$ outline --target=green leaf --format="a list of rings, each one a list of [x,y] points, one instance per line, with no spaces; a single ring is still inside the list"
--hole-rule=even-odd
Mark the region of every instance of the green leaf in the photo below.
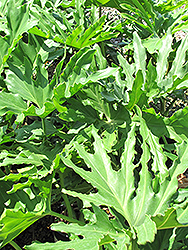
[[[97,4],[95,5],[100,6],[102,4],[103,5],[109,2],[109,0],[89,0],[85,3],[88,5],[90,5],[92,3],[93,4]]]
[[[30,29],[29,32],[33,34],[38,35],[45,38],[49,38],[51,37],[55,42],[62,43],[75,48],[80,49],[103,41],[108,40],[114,37],[117,37],[118,33],[113,33],[110,31],[103,31],[103,27],[105,22],[105,16],[103,16],[93,24],[87,29],[86,30],[84,24],[79,25],[76,29],[72,30],[71,34],[67,36],[65,32],[64,32],[62,28],[62,24],[58,25],[57,19],[53,18],[55,17],[51,15],[50,14],[43,10],[35,10],[35,12],[33,12],[33,15],[40,20],[39,27],[41,26],[41,29],[40,29],[36,27]],[[46,19],[42,20],[40,12],[42,12]],[[75,14],[76,19],[78,19],[78,23],[80,22],[80,18],[78,17],[78,13]],[[57,33],[55,33],[52,28],[53,26],[56,27]],[[79,1],[77,7],[78,5],[77,12],[80,7],[80,3]],[[48,19],[48,22],[44,21]],[[51,23],[51,25],[48,24]]]
[[[7,74],[6,83],[8,88],[11,92],[20,96],[24,99],[28,100],[35,103],[38,107],[38,108],[42,108],[46,99],[51,97],[53,95],[48,84],[45,88],[43,88],[40,86],[37,87],[32,84],[27,83],[27,82],[24,78],[24,76],[17,70],[20,75],[20,77],[19,77],[14,73],[11,71],[9,70],[5,73]]]
[[[139,70],[136,75],[136,77],[133,84],[132,89],[133,90],[129,92],[129,102],[127,106],[127,109],[132,110],[139,100],[142,93],[143,93],[142,89],[141,89],[144,83],[143,75],[141,70]]]
[[[41,130],[42,132],[42,125],[41,121],[34,121],[33,123],[29,125],[25,125],[21,128],[15,130],[16,136],[16,141],[21,142],[25,142],[29,140],[33,140],[37,139],[37,135],[35,135],[35,132]],[[53,125],[51,121],[46,120],[45,122],[46,130],[46,134],[47,136],[50,135],[57,133],[58,131]]]
[[[64,112],[59,115],[60,118],[66,121],[71,121],[75,122],[78,121],[83,123],[87,123],[89,124],[94,123],[96,119],[99,119],[97,112],[90,106],[84,106],[80,101],[73,99],[69,101],[69,105],[70,105],[68,110]]]
[[[188,128],[187,124],[188,116],[188,107],[184,107],[186,108],[179,110],[173,114],[169,119],[165,118],[164,121],[166,125],[169,132],[171,138],[173,138],[178,141],[181,142],[184,140],[187,140],[188,136]]]
[[[153,135],[149,129],[148,131],[147,124],[145,121],[141,121],[144,123],[141,123],[141,128],[145,139],[149,146],[150,150],[150,152],[152,155],[151,160],[152,158],[153,162],[152,168],[156,174],[157,172],[159,176],[161,181],[164,181],[167,176],[168,176],[168,172],[166,167],[166,163],[167,159],[160,144],[159,143],[159,138]]]
[[[0,96],[1,100],[0,105],[0,114],[3,115],[8,112],[11,111],[16,114],[20,114],[21,113],[27,109],[27,105],[24,101],[19,95],[10,93],[2,92],[0,92]]]
[[[169,208],[165,213],[165,215],[158,215],[152,218],[152,219],[156,224],[158,230],[164,229],[168,229],[176,227],[182,227],[183,225],[178,222],[177,219],[177,214],[175,209],[173,208]]]
[[[138,244],[140,245],[145,244],[146,240],[147,242],[149,238],[152,243],[154,241],[155,235],[157,231],[157,229],[155,224],[146,214],[146,219],[144,224],[142,224],[136,228],[137,235],[138,239]]]
[[[84,5],[86,0],[75,0],[75,4],[76,12],[74,13],[74,17],[77,24],[79,25],[83,25],[85,23],[84,10]]]
[[[93,63],[96,68],[96,62],[97,64],[97,65],[100,71],[101,70],[106,69],[107,67],[107,62],[106,58],[104,58],[102,54],[101,49],[98,44],[96,44],[92,47],[96,50],[95,57],[95,61],[94,59]],[[97,71],[97,68],[96,69]]]
[[[175,160],[174,164],[170,169],[166,169],[166,173],[163,177],[157,192],[151,187],[155,181],[149,171],[147,165],[153,153],[150,152],[150,147],[148,139],[148,129],[142,119],[140,117],[141,127],[140,131],[143,141],[141,146],[142,150],[142,155],[139,161],[136,165],[134,164],[135,144],[135,134],[136,124],[132,124],[131,130],[125,143],[125,147],[121,159],[121,169],[117,172],[112,169],[110,160],[102,142],[97,133],[93,129],[93,135],[95,139],[94,144],[94,154],[86,152],[82,146],[75,142],[75,147],[78,153],[92,171],[90,172],[86,171],[81,168],[76,166],[72,161],[66,158],[61,155],[64,164],[70,167],[96,188],[98,192],[87,195],[65,190],[63,191],[70,195],[77,196],[85,201],[91,202],[97,205],[106,205],[112,207],[126,219],[131,229],[134,228],[140,232],[138,228],[146,227],[147,223],[150,223],[153,229],[149,235],[145,234],[144,239],[138,237],[138,241],[143,243],[147,241],[152,242],[154,239],[155,232],[154,225],[150,220],[146,219],[146,215],[151,216],[155,216],[159,214],[164,214],[170,203],[173,195],[175,194],[178,186],[177,179],[177,174],[184,172],[187,167],[187,152],[188,148],[186,143],[181,144],[178,149],[178,154],[179,158]],[[140,163],[142,167],[139,173],[138,187],[135,187],[135,182],[136,180],[133,174],[134,170]],[[160,170],[156,169],[155,164],[151,164],[151,168],[156,177]],[[131,230],[133,234],[134,239],[134,230]],[[121,183],[121,187],[120,189],[119,183]]]
[[[25,189],[25,191],[20,190],[17,192],[13,194],[8,194],[8,192],[12,187],[12,183],[11,179],[5,181],[1,179],[6,175],[1,171],[3,170],[0,170],[0,178],[1,176],[0,185],[1,189],[0,190],[0,197],[1,201],[0,214],[2,214],[2,213],[5,208],[10,209],[14,208],[16,204],[16,203],[21,202],[22,204],[25,203],[25,207],[29,210],[33,210],[37,202],[40,202],[41,199],[39,197],[35,197],[34,199],[34,195],[31,190],[31,194],[33,195],[29,196]]]
[[[43,162],[40,160],[45,159],[46,159],[46,156],[42,155],[37,155],[28,151],[21,151],[20,154],[18,154],[15,158],[9,157],[11,158],[7,157],[3,160],[4,161],[0,163],[0,166],[6,166],[12,164],[33,164],[37,166],[43,166]]]
[[[109,32],[102,32],[102,27],[104,24],[106,16],[102,16],[96,23],[92,25],[83,33],[84,28],[81,26],[77,27],[72,33],[72,34],[67,37],[66,44],[69,46],[74,47],[78,49],[80,49],[84,47],[89,46],[96,43],[106,40],[108,40],[112,38],[117,36],[117,33],[114,34]]]
[[[133,64],[129,64],[125,58],[120,54],[119,53],[117,57],[120,64],[123,69],[123,73],[125,74],[126,78],[127,85],[127,89],[130,90],[132,89],[132,87],[134,80],[133,74],[135,69],[134,70],[134,66]]]
[[[55,8],[54,11],[56,13],[52,13],[39,6],[35,5],[33,5],[30,11],[31,14],[38,20],[38,24],[37,27],[31,28],[28,32],[46,38],[50,38],[58,42],[58,40],[59,40],[64,43],[66,41],[67,35],[65,32],[66,28],[68,28],[66,25],[67,22],[68,24],[68,20],[63,22],[63,19],[66,18],[63,12],[58,13],[58,9]]]
[[[106,131],[105,130],[102,134],[103,140],[103,144],[105,148],[108,152],[111,152],[112,151],[112,147],[116,144],[117,140],[117,134],[115,132],[111,133],[109,133]]]
[[[134,32],[133,35],[133,41],[134,53],[134,57],[135,63],[136,71],[137,73],[139,69],[140,70],[142,71],[142,74],[145,80],[146,63],[146,54],[145,49],[142,44],[141,41],[141,40],[136,32]]]
[[[187,220],[188,212],[188,206],[184,206],[186,207],[178,207],[177,210],[177,221],[182,224],[188,226],[188,218]]]
[[[73,95],[83,87],[89,80],[87,70],[89,67],[93,57],[95,53],[95,50],[91,50],[87,48],[83,48],[83,49],[76,53],[70,60],[60,77],[60,81],[61,83],[55,88],[54,89],[54,96],[53,100],[56,106],[56,102],[60,104],[64,102],[65,100]]]
[[[105,116],[105,120],[101,119],[102,120],[98,125],[99,127],[104,126],[106,130],[110,133],[113,133],[115,129],[126,121],[128,127],[130,123],[130,115],[126,108],[120,105],[115,106],[114,107],[112,103],[109,103],[104,99],[102,94],[101,93],[104,89],[103,87],[98,84],[93,84],[88,87],[83,89],[79,94],[81,98],[84,105],[90,105],[100,113],[100,117],[101,117]]]
[[[75,5],[75,0],[71,0],[73,1],[65,1],[59,5],[62,6],[64,8],[74,7]]]
[[[145,94],[149,97],[153,97],[157,95],[158,95],[159,91],[159,86],[158,88],[156,80],[157,78],[157,74],[156,67],[152,65],[151,61],[150,59],[148,66],[147,65],[146,78],[145,89],[147,93]]]
[[[162,81],[167,70],[168,64],[168,63],[167,59],[169,54],[172,49],[171,47],[172,43],[172,36],[170,32],[168,32],[164,40],[163,39],[163,44],[159,51],[158,59],[156,68],[157,72],[157,78],[158,86],[161,81]]]
[[[148,38],[147,38],[143,40],[142,41],[143,46],[146,48],[147,48],[148,52],[152,54],[154,53],[161,48],[163,40],[166,38],[164,37],[163,37],[160,39],[159,37],[155,38],[152,37],[152,40],[151,37],[150,37]]]
[[[183,66],[186,60],[185,59],[185,52],[187,51],[188,43],[188,36],[186,36],[181,42],[180,47],[179,45],[178,49],[176,53],[176,56],[174,60],[174,62],[171,69],[169,73],[169,76],[176,76],[176,79],[177,77],[182,78],[186,72],[186,70]]]
[[[56,106],[56,102],[61,104],[62,103],[67,99],[65,98],[69,98],[75,94],[88,83],[95,82],[99,80],[104,79],[110,76],[115,74],[118,70],[118,68],[110,68],[110,67],[106,69],[95,71],[97,72],[91,73],[89,72],[89,68],[93,59],[93,57],[96,52],[97,51],[93,50],[87,48],[83,48],[73,56],[67,65],[60,77],[60,84],[56,87],[54,89],[54,98],[53,100]]]
[[[15,66],[11,63],[9,63],[10,69],[6,71],[6,77],[5,81],[7,85],[8,90],[12,92],[13,94],[18,95],[20,100],[20,96],[24,100],[34,103],[35,105],[31,105],[28,109],[23,111],[23,114],[31,116],[38,116],[43,118],[53,111],[55,107],[51,100],[52,96],[52,87],[48,83],[47,77],[47,72],[44,67],[40,56],[36,58],[36,62],[37,66],[36,71],[37,71],[36,80],[32,80],[32,72],[33,74],[32,67],[32,63],[28,58],[24,58],[24,64],[25,74],[21,71],[22,67]]]
[[[0,231],[0,246],[2,247],[4,246],[11,241],[23,231],[28,227],[34,223],[34,222],[43,217],[43,210],[33,213],[35,212],[27,212],[25,213],[21,211],[15,211],[6,209],[1,216],[0,219],[1,226]]]

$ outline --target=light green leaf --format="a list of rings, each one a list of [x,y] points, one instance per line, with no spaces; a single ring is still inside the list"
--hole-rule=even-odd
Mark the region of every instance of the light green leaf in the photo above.
[[[137,73],[139,69],[140,70],[142,71],[142,74],[145,82],[146,61],[146,53],[145,49],[142,44],[141,41],[141,40],[136,32],[134,32],[133,35],[133,41],[134,53],[134,57],[135,63],[136,71]]]
[[[141,89],[144,83],[143,75],[141,70],[139,70],[136,75],[136,77],[133,84],[132,89],[133,90],[129,92],[129,102],[127,106],[127,109],[132,110],[139,100],[142,93],[143,93],[142,89]]]
[[[42,166],[44,165],[42,161],[40,160],[45,159],[47,159],[47,157],[43,155],[39,155],[32,153],[28,151],[21,151],[15,158],[7,156],[0,164],[0,166],[6,166],[10,164],[12,165],[13,164],[33,164],[37,166]]]
[[[62,6],[64,8],[74,7],[75,5],[75,0],[71,0],[73,1],[65,1],[59,5]]]
[[[176,56],[173,63],[172,67],[169,73],[169,76],[173,76],[173,75],[177,77],[182,78],[186,72],[186,70],[183,66],[185,62],[185,52],[187,51],[188,45],[188,34],[181,42],[180,47],[179,45],[178,49],[176,53]]]
[[[111,133],[109,133],[105,130],[102,134],[103,140],[103,144],[105,148],[108,152],[111,152],[112,148],[115,144],[117,141],[117,136],[115,132]]]
[[[77,27],[73,30],[72,30],[71,34],[67,36],[65,32],[63,31],[62,24],[60,25],[58,24],[58,20],[56,19],[51,15],[45,11],[44,10],[40,10],[36,11],[34,8],[33,15],[41,21],[39,24],[40,29],[36,27],[30,29],[29,32],[33,34],[41,36],[45,38],[49,38],[52,37],[52,38],[55,42],[62,43],[75,48],[80,49],[112,38],[117,37],[118,33],[114,33],[110,31],[103,31],[103,27],[105,22],[105,16],[103,16],[93,24],[87,29],[85,31],[85,27],[83,23]],[[40,13],[41,11],[46,18],[46,19],[42,20]],[[52,28],[54,24],[55,28],[56,26],[57,33],[55,33]],[[79,24],[80,20],[78,17],[78,22]],[[44,21],[48,19],[48,22]],[[78,7],[81,4],[79,3]],[[48,24],[51,23],[51,25]]]
[[[111,165],[111,161],[101,140],[94,129],[93,131],[93,135],[95,139],[94,144],[94,154],[86,152],[82,146],[75,142],[75,147],[80,157],[83,158],[88,167],[91,169],[91,172],[87,171],[75,165],[70,159],[66,158],[61,155],[64,164],[70,167],[96,188],[98,192],[87,195],[75,192],[64,190],[62,191],[73,196],[77,196],[85,201],[88,201],[97,205],[106,205],[112,207],[125,218],[132,230],[133,238],[135,237],[133,228],[140,232],[138,228],[147,227],[147,223],[151,223],[153,229],[147,236],[146,233],[143,242],[141,237],[137,240],[143,244],[147,241],[152,242],[156,231],[153,224],[150,219],[146,219],[146,215],[151,216],[155,216],[159,214],[164,214],[169,205],[171,200],[177,189],[178,184],[177,179],[177,174],[184,172],[187,167],[188,155],[187,153],[188,147],[186,143],[181,144],[178,149],[178,154],[179,158],[175,160],[173,165],[169,170],[165,169],[168,174],[168,178],[165,178],[166,174],[163,177],[157,192],[153,188],[153,182],[155,182],[151,174],[148,170],[148,163],[152,156],[147,134],[149,133],[148,128],[140,117],[141,126],[140,133],[142,136],[143,141],[141,146],[142,150],[142,155],[138,163],[134,165],[135,145],[135,140],[136,124],[132,124],[131,130],[125,143],[125,147],[121,159],[121,169],[117,172],[112,169]],[[133,174],[134,169],[140,164],[142,166],[139,172],[139,179],[136,189],[135,186],[135,182],[136,180]],[[151,168],[155,176],[157,176],[160,170],[155,169],[155,164],[151,163]]]
[[[147,124],[140,116],[141,122],[140,127],[143,138],[148,144],[150,149],[151,158],[153,162],[152,163],[152,168],[156,174],[157,175],[159,175],[161,181],[164,181],[165,179],[168,175],[168,171],[166,165],[167,158],[166,157],[164,153],[163,149],[159,143],[159,138],[156,136],[148,129]]]
[[[84,12],[84,5],[86,1],[87,0],[75,0],[75,4],[76,12],[73,14],[76,22],[78,25],[84,25],[85,20],[83,19],[85,19]]]
[[[58,102],[62,103],[67,99],[65,98],[69,98],[76,93],[88,83],[95,82],[99,80],[104,79],[112,75],[115,75],[118,70],[118,68],[112,68],[110,67],[106,69],[99,70],[93,73],[89,72],[89,68],[93,59],[93,57],[96,52],[95,50],[92,50],[85,47],[75,54],[71,59],[64,70],[60,77],[60,84],[56,87],[54,89],[54,103]]]
[[[21,113],[27,109],[27,105],[21,97],[17,94],[8,93],[4,92],[0,92],[0,100],[1,98],[0,107],[0,114],[3,115],[8,112],[11,111],[16,114],[20,114]]]
[[[107,67],[107,62],[106,58],[104,58],[102,54],[101,49],[98,44],[96,44],[92,47],[96,50],[95,59],[93,62],[93,63],[95,66],[96,68],[96,62],[97,64],[97,65],[100,71],[101,70],[106,69]]]
[[[48,84],[45,88],[43,88],[40,86],[36,87],[33,83],[31,84],[30,84],[25,80],[23,75],[20,72],[20,77],[11,71],[9,70],[7,71],[6,72],[7,76],[6,81],[9,91],[22,97],[23,99],[28,100],[35,103],[38,107],[38,108],[42,108],[46,99],[52,97],[52,93],[49,86]]]
[[[105,40],[109,40],[111,38],[116,37],[118,33],[102,32],[102,27],[104,24],[106,16],[102,16],[96,23],[92,25],[83,33],[84,29],[84,27],[82,26],[77,27],[72,33],[72,34],[67,37],[66,42],[67,45],[79,49]]]
[[[120,54],[119,53],[117,57],[118,59],[120,64],[123,69],[123,73],[125,74],[126,78],[127,85],[127,89],[130,90],[132,89],[132,87],[134,80],[133,74],[135,70],[134,67],[134,65],[133,64],[129,64],[125,58]]]
[[[48,83],[48,77],[47,72],[42,61],[41,60],[41,56],[36,56],[38,47],[32,51],[34,53],[28,53],[29,56],[27,57],[20,55],[21,51],[20,50],[26,47],[26,51],[33,48],[32,46],[25,46],[21,44],[13,57],[16,63],[15,64],[9,63],[10,70],[6,70],[6,77],[5,81],[7,85],[8,90],[23,100],[31,102],[35,104],[25,108],[22,112],[25,116],[29,115],[30,116],[38,116],[42,118],[46,117],[50,113],[56,108],[51,100],[52,96],[52,87]],[[36,76],[33,80],[33,69],[34,65],[32,64],[36,64]]]
[[[169,31],[166,35],[165,39],[163,40],[163,44],[159,51],[159,53],[157,63],[156,69],[157,71],[157,80],[158,84],[162,81],[166,72],[168,66],[168,62],[167,59],[169,54],[172,49],[171,47],[172,43],[172,36],[170,32]]]
[[[60,84],[55,88],[54,89],[54,103],[56,106],[56,102],[60,104],[64,102],[65,100],[73,95],[81,89],[89,80],[87,71],[89,67],[94,55],[96,51],[87,48],[83,48],[74,55],[70,60],[63,72],[60,76]]]
[[[138,239],[138,244],[140,245],[145,244],[145,243],[149,238],[152,243],[154,240],[156,232],[157,234],[157,229],[155,224],[146,214],[146,219],[144,224],[142,224],[136,228],[137,235]]]
[[[150,52],[149,53],[153,54],[154,53],[161,48],[162,44],[162,42],[165,37],[164,36],[161,40],[159,37],[155,38],[152,37],[152,40],[151,37],[148,38],[143,40],[142,39],[142,43],[145,48],[148,48],[146,49]]]
[[[109,2],[111,0],[96,0],[98,1],[93,0],[89,0],[85,3],[89,5],[92,3],[92,4],[96,4],[97,6],[101,4],[103,5]]]
[[[43,211],[33,213],[31,212],[27,212],[25,213],[21,211],[15,211],[6,209],[1,216],[0,219],[1,226],[0,231],[0,242],[1,240],[0,246],[2,247],[8,243],[12,240],[28,227],[34,223],[34,222],[43,217]]]
[[[155,198],[155,202],[159,204],[158,205],[156,209],[155,207],[155,211],[153,215],[156,215],[161,212],[163,215],[164,213],[165,207],[167,208],[166,204],[164,203],[170,202],[170,200],[172,197],[176,192],[178,184],[177,177],[180,173],[182,173],[186,170],[187,166],[188,154],[187,156],[188,147],[186,142],[183,142],[178,148],[178,154],[179,158],[177,158],[172,166],[169,170],[169,174],[171,178],[170,182],[169,180],[168,182],[167,179],[163,182],[162,182],[160,186],[160,190],[158,194],[157,194]]]
[[[188,226],[188,206],[180,207],[180,205],[177,209],[177,221],[182,224],[186,226]]]

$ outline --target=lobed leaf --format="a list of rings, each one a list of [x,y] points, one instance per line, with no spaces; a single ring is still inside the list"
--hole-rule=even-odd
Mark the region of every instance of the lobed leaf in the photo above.
[[[66,158],[61,155],[61,158],[66,165],[70,167],[95,187],[98,191],[97,193],[86,195],[66,190],[62,191],[70,195],[77,196],[85,201],[93,203],[96,205],[106,205],[115,208],[117,212],[124,216],[132,230],[133,237],[135,237],[133,227],[137,232],[138,242],[144,245],[146,241],[153,242],[156,231],[156,227],[151,220],[149,216],[155,216],[159,214],[164,214],[170,203],[172,196],[176,193],[177,187],[177,175],[186,170],[187,154],[188,147],[186,143],[181,144],[178,151],[179,158],[175,160],[173,166],[168,170],[165,165],[165,156],[162,157],[162,166],[157,166],[157,161],[156,156],[159,152],[154,152],[154,147],[152,150],[152,142],[156,147],[157,143],[155,140],[151,142],[152,135],[148,136],[150,132],[142,119],[140,118],[141,127],[140,130],[143,140],[142,147],[142,154],[141,158],[137,164],[134,164],[135,146],[135,140],[136,124],[132,124],[131,130],[125,143],[125,147],[121,159],[121,169],[118,171],[114,171],[111,166],[111,162],[108,156],[105,148],[101,140],[94,129],[93,131],[93,135],[95,139],[94,144],[94,154],[87,153],[82,146],[75,142],[75,148],[80,156],[91,170],[91,172],[86,171],[76,166],[70,159]],[[148,170],[148,163],[153,153],[155,155],[152,170],[157,175],[162,169],[160,185],[157,192],[153,188],[152,183],[155,182]],[[140,163],[141,169],[139,173],[140,178],[136,188],[135,185],[135,178],[133,173],[135,169]],[[145,235],[143,229],[147,228],[148,222],[153,228],[149,234],[145,230]],[[158,149],[161,155],[164,154],[158,144]]]

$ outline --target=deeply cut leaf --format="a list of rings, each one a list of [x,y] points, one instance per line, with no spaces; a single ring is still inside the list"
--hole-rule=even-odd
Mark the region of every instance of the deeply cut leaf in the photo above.
[[[177,190],[177,175],[182,172],[187,168],[186,163],[188,159],[187,153],[188,148],[186,143],[182,144],[179,149],[179,156],[182,161],[176,160],[173,165],[169,170],[166,167],[163,178],[161,177],[160,185],[157,192],[153,189],[152,182],[155,182],[148,170],[148,163],[152,156],[149,146],[147,142],[148,138],[148,129],[143,120],[141,118],[141,133],[143,140],[141,147],[142,149],[142,155],[139,161],[136,165],[134,164],[135,150],[135,142],[136,124],[132,124],[131,130],[125,143],[125,148],[121,158],[121,169],[118,171],[114,171],[111,166],[111,162],[109,158],[102,142],[94,129],[93,131],[93,135],[95,139],[94,144],[94,154],[87,153],[82,146],[75,142],[75,148],[80,156],[91,170],[91,172],[86,171],[76,166],[70,159],[66,158],[61,155],[63,162],[70,167],[96,188],[99,192],[86,195],[65,190],[63,191],[70,195],[77,196],[86,201],[94,203],[96,205],[106,205],[114,208],[122,215],[123,215],[132,229],[133,237],[135,237],[133,228],[135,228],[138,233],[138,241],[144,244],[148,241],[150,242],[154,240],[154,236],[156,232],[156,228],[149,218],[158,214],[163,214],[170,204],[170,200]],[[141,166],[141,169],[139,173],[140,179],[138,182],[137,187],[135,187],[135,178],[133,174],[137,166]],[[144,232],[141,228],[147,227],[147,223],[153,225],[150,234]],[[155,167],[155,162],[151,167],[157,177],[158,171]],[[153,141],[154,145],[157,142]]]

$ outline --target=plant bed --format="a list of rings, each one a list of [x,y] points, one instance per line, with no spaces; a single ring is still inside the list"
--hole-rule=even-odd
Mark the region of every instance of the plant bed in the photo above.
[[[188,50],[187,21],[187,1],[168,2],[138,1],[65,1],[33,1],[11,0],[0,5],[0,41],[2,49],[0,60],[0,125],[1,130],[0,143],[0,248],[5,249],[50,249],[89,249],[98,250],[145,249],[178,250],[187,248],[188,222],[187,189],[188,125],[188,114],[186,90],[188,85],[188,70],[187,66]],[[118,9],[118,18],[113,20],[102,13],[108,7]],[[177,38],[177,31],[181,31],[182,39]]]

